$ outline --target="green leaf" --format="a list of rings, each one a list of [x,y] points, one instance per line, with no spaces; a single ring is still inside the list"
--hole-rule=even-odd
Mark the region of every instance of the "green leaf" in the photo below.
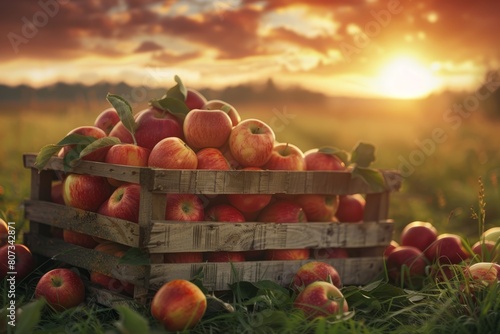
[[[335,147],[325,146],[318,149],[318,152],[338,157],[346,166],[349,164],[349,154],[345,151],[339,149]]]
[[[35,160],[34,166],[39,170],[42,170],[47,164],[53,155],[58,152],[61,148],[60,146],[52,144],[50,144],[41,148]]]
[[[86,145],[92,143],[96,138],[91,136],[87,136],[73,133],[66,136],[60,141],[55,145],[62,147],[68,145]]]
[[[142,333],[146,334],[151,332],[149,327],[148,320],[140,314],[128,306],[124,305],[119,305],[114,308],[119,313],[120,319],[114,323],[120,334],[129,334]]]
[[[161,99],[154,99],[150,101],[150,105],[161,110],[165,111],[170,113],[182,121],[185,117],[190,110],[184,101],[177,98],[171,97],[166,96]]]
[[[360,178],[372,188],[376,192],[380,192],[384,191],[387,187],[386,186],[385,179],[382,173],[378,170],[370,168],[366,168],[358,166],[355,166],[352,172],[353,177]]]
[[[125,127],[131,134],[133,138],[135,144],[136,144],[135,135],[135,131],[137,127],[133,114],[131,105],[123,98],[121,96],[108,93],[106,98],[109,102],[116,110],[118,114],[120,119]]]
[[[70,145],[75,145],[72,150],[67,152],[65,158],[65,166],[69,166],[73,164],[75,159],[78,159],[80,155],[80,151],[84,149],[88,145],[96,140],[94,137],[77,134],[70,134],[66,136],[56,144],[50,144],[42,147],[37,156],[35,162],[35,166],[38,170],[42,170],[47,164],[52,156],[58,152],[62,147]]]
[[[120,259],[118,263],[118,264],[133,265],[141,266],[142,265],[149,265],[150,261],[148,255],[144,252],[142,251],[138,248],[130,248]]]
[[[89,144],[82,150],[81,151],[78,158],[82,158],[87,155],[97,150],[102,148],[112,146],[121,143],[120,139],[115,137],[102,137],[104,138],[100,138]]]
[[[168,90],[166,96],[169,97],[177,99],[181,101],[185,101],[187,96],[187,90],[179,76],[175,75],[174,78],[177,84]]]
[[[369,167],[372,162],[375,161],[375,148],[373,145],[365,143],[359,143],[354,149],[351,155],[351,163],[355,163],[357,166],[364,167]]]
[[[16,319],[16,327],[15,334],[30,334],[34,332],[34,329],[38,324],[40,322],[42,309],[46,303],[45,299],[40,298],[22,307],[22,311],[19,316],[19,319]]]

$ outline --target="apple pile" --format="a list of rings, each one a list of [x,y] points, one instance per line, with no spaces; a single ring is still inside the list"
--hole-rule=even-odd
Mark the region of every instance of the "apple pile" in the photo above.
[[[438,233],[437,229],[429,222],[413,221],[405,226],[401,232],[399,243],[393,239],[384,252],[388,276],[396,284],[415,288],[421,286],[424,278],[430,273],[436,280],[450,279],[458,275],[462,277],[464,272],[471,277],[495,276],[500,258],[498,248],[500,241],[500,228],[496,227],[485,231],[479,240],[471,248],[464,243],[459,235],[450,233]],[[464,269],[456,271],[457,266]]]
[[[196,90],[185,87],[180,79],[175,76],[176,85],[168,90],[164,97],[152,100],[144,110],[134,113],[130,104],[120,96],[108,94],[107,99],[112,106],[100,112],[93,125],[83,125],[71,130],[59,143],[42,147],[35,164],[39,168],[43,168],[54,154],[62,158],[66,166],[72,167],[81,160],[94,161],[130,166],[171,169],[249,170],[286,170],[290,171],[319,170],[325,171],[354,169],[367,170],[372,161],[374,148],[370,145],[361,143],[351,155],[344,151],[330,147],[316,148],[304,152],[294,144],[278,142],[272,127],[257,118],[242,119],[235,107],[222,100],[208,100]],[[165,215],[166,221],[210,221],[236,223],[248,221],[286,223],[309,222],[363,222],[365,201],[361,194],[335,196],[315,194],[296,195],[272,194],[221,194],[214,196],[201,196],[194,194],[168,194]],[[60,178],[52,183],[52,202],[138,223],[141,186],[122,182],[116,179],[68,172],[59,174]],[[282,249],[276,250],[205,254],[165,254],[165,262],[238,261],[265,259],[270,260],[296,260],[314,258],[347,257],[346,250],[327,249],[311,254],[309,249]],[[74,231],[53,229],[54,236],[61,236],[67,242],[94,249],[102,241]]]

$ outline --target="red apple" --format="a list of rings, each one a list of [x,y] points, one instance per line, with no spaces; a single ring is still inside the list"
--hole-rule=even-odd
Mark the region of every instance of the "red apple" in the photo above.
[[[306,170],[321,170],[325,171],[330,170],[345,170],[346,166],[342,160],[332,153],[316,148],[306,151],[304,155],[306,166]]]
[[[248,251],[243,251],[241,252],[243,255],[246,261],[260,261],[264,259],[265,255],[265,250],[250,250]]]
[[[165,329],[172,332],[185,331],[194,327],[201,319],[205,313],[207,306],[207,301],[206,297],[200,289],[194,284],[186,280],[177,279],[166,283],[156,292],[151,303],[151,313],[153,317],[163,325]]]
[[[500,265],[496,263],[488,262],[479,262],[468,266],[465,269],[465,275],[470,279],[482,284],[487,285],[497,284],[500,280]]]
[[[0,248],[0,279],[7,277],[7,280],[11,279],[15,279],[15,283],[19,283],[24,278],[30,274],[35,268],[35,261],[29,248],[22,244],[13,244],[15,245],[6,244]],[[7,274],[12,273],[14,274]]]
[[[243,262],[246,260],[243,252],[235,251],[217,251],[215,252],[209,252],[205,253],[205,260],[208,262]]]
[[[263,169],[276,170],[296,170],[301,171],[305,170],[305,164],[304,155],[302,151],[296,146],[288,143],[276,143],[273,148],[271,156],[268,160],[263,167]]]
[[[256,119],[247,119],[234,126],[229,137],[229,147],[232,155],[239,164],[244,167],[261,167],[268,162],[272,154],[275,142],[275,135],[272,129],[265,123]]]
[[[112,192],[112,188],[105,177],[82,174],[76,174],[72,173],[65,178],[63,188],[63,195],[64,203],[68,206],[88,211],[96,212],[99,207],[104,201],[108,199]]]
[[[432,262],[436,261],[442,264],[458,264],[464,260],[468,259],[470,255],[464,247],[461,238],[455,234],[445,233],[439,235],[435,241],[426,249],[425,254],[428,260]]]
[[[164,263],[199,263],[203,262],[203,253],[199,252],[179,252],[175,253],[165,253],[164,256]]]
[[[7,244],[8,235],[9,229],[8,225],[4,220],[0,218],[0,247],[6,244]]]
[[[92,249],[97,246],[98,242],[90,235],[78,232],[65,229],[63,231],[63,240],[68,243],[80,246],[86,248]]]
[[[485,231],[482,235],[480,239],[481,240],[485,239],[486,240],[492,241],[496,243],[500,238],[500,226],[496,226],[498,227],[493,227]]]
[[[497,243],[490,240],[480,240],[473,245],[471,249],[473,254],[475,254],[479,256],[480,261],[485,262],[498,262],[500,259],[500,252],[499,247]]]
[[[59,180],[55,181],[53,181],[51,185],[51,202],[63,205],[65,205],[63,195],[63,181]]]
[[[48,304],[56,311],[61,311],[75,307],[84,302],[85,298],[85,287],[83,282],[79,275],[70,269],[61,268],[51,270],[43,275],[38,282],[35,289],[35,298],[45,298]]]
[[[358,194],[351,195],[339,195],[339,201],[338,208],[335,215],[337,219],[341,222],[358,222],[363,221],[364,215],[364,209],[366,202],[362,195]]]
[[[110,147],[107,153],[104,161],[107,163],[113,164],[133,166],[142,167],[146,167],[148,163],[149,156],[151,151],[148,149],[137,145],[125,143],[126,144],[117,144]],[[111,185],[117,187],[125,182],[111,178],[107,178]]]
[[[312,258],[317,259],[328,259],[339,258],[337,259],[344,258],[349,258],[349,254],[346,248],[339,248],[335,247],[337,248],[326,248],[316,249],[312,250],[312,255],[311,253]]]
[[[313,261],[305,264],[300,267],[297,271],[292,281],[292,287],[296,289],[296,290],[300,290],[312,283],[316,281],[325,281],[331,283],[340,289],[342,287],[341,280],[340,276],[337,270],[331,265],[327,263],[318,261]]]
[[[217,170],[231,170],[231,167],[226,159],[220,150],[216,148],[203,148],[196,153],[198,161],[197,169]]]
[[[227,194],[227,198],[230,204],[237,208],[239,210],[244,213],[249,213],[258,212],[269,204],[272,198],[272,194]],[[257,171],[261,171],[262,169],[258,167],[248,167],[241,169],[241,172],[253,170]]]
[[[438,234],[437,230],[431,223],[427,222],[418,221],[414,221],[406,225],[403,229],[400,235],[400,244],[403,246],[412,246],[417,248],[424,252],[437,238]]]
[[[241,123],[241,118],[238,112],[235,107],[228,103],[221,100],[213,99],[215,100],[210,100],[206,102],[204,106],[199,109],[214,110],[222,110],[227,113],[231,120],[232,124],[232,126],[236,126],[240,121]]]
[[[137,223],[139,219],[140,195],[141,187],[137,184],[127,183],[115,189],[115,190],[108,199],[98,209],[97,213],[108,216],[122,219]]]
[[[267,206],[262,210],[257,218],[258,222],[269,222],[284,223],[303,222],[307,222],[308,220],[301,206],[295,202],[284,200],[279,200],[273,203],[272,203]]]
[[[237,170],[243,169],[243,168],[239,163],[233,156],[230,150],[229,146],[229,142],[226,142],[220,149],[220,150],[232,169]]]
[[[215,110],[193,109],[185,117],[183,125],[183,130],[186,142],[192,149],[198,149],[210,147],[215,148],[222,147],[226,142],[231,132],[232,128],[231,120],[227,114],[220,110]]]
[[[296,196],[293,200],[299,204],[303,209],[308,221],[315,222],[331,222],[337,210],[339,203],[339,197],[335,195],[304,194]]]
[[[204,206],[202,201],[198,195],[194,194],[167,194],[167,199],[165,219],[173,221],[204,221]]]
[[[168,169],[196,169],[198,163],[196,153],[183,141],[177,137],[170,137],[161,140],[151,151],[148,161],[148,166],[152,167]]]
[[[198,91],[192,88],[187,88],[186,90],[186,94],[185,103],[190,110],[197,109],[202,109],[205,104],[207,103],[207,99]]]
[[[394,240],[391,240],[390,244],[387,246],[383,254],[385,259],[394,249],[395,249],[401,245]]]
[[[124,125],[121,121],[119,121],[108,134],[109,137],[115,137],[119,139],[121,143],[127,143],[131,144],[134,143],[133,137],[129,131]]]
[[[297,296],[293,304],[294,307],[303,311],[306,318],[311,319],[322,317],[327,317],[331,315],[339,315],[348,312],[348,303],[339,289],[331,283],[322,281],[316,281],[306,286]]]
[[[266,250],[264,256],[265,260],[304,260],[309,259],[310,255],[310,249],[270,249]]]
[[[243,214],[239,210],[232,206],[228,204],[220,204],[208,208],[205,212],[205,221],[224,222],[245,222],[245,218]]]
[[[108,136],[102,129],[94,126],[81,126],[71,130],[67,135],[73,134],[77,134],[85,136],[89,136],[98,139]],[[93,152],[87,155],[82,158],[83,160],[103,162],[109,147],[104,147]],[[70,151],[71,149],[75,148],[75,145],[66,145],[59,151],[57,156],[61,158],[65,157]],[[78,158],[80,151],[84,148],[83,146],[80,150],[77,146],[77,156],[74,158]]]
[[[165,138],[170,137],[182,137],[182,128],[181,124],[177,118],[168,112],[162,111],[152,107],[141,111],[137,115],[136,120],[137,127],[135,131],[135,136],[138,146],[140,146],[152,150],[156,144]]]
[[[426,272],[427,260],[422,251],[415,247],[411,246],[399,246],[392,251],[386,258],[386,264],[388,275],[392,282],[412,288],[413,287],[418,287],[421,285]]]
[[[94,126],[101,129],[108,135],[114,127],[120,120],[119,116],[117,112],[114,107],[113,109],[112,107],[104,110],[98,115],[94,122]]]

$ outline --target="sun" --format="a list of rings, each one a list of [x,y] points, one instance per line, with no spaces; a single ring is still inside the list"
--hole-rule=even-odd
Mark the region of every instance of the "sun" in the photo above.
[[[381,68],[379,76],[376,80],[377,90],[381,95],[388,97],[402,99],[422,98],[428,95],[438,87],[439,83],[438,78],[433,75],[432,71],[417,60],[409,57],[398,57],[389,62]]]

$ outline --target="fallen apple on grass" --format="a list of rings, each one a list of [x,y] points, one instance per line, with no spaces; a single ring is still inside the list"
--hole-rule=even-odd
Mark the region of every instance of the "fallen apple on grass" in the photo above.
[[[465,273],[466,277],[472,280],[481,284],[486,285],[497,284],[500,280],[500,265],[496,263],[490,262],[479,262],[465,267]]]
[[[29,275],[35,268],[35,262],[32,254],[30,250],[26,245],[22,244],[13,244],[15,245],[6,244],[0,248],[0,279],[4,279],[9,272],[16,273],[12,275],[15,276],[17,282]]]
[[[85,299],[85,287],[82,280],[79,275],[70,269],[60,268],[51,270],[43,275],[38,282],[35,289],[35,298],[45,298],[48,304],[56,311],[61,311],[75,307],[81,304]]]
[[[188,330],[196,326],[204,315],[207,308],[207,301],[206,297],[200,289],[194,284],[186,280],[177,279],[166,283],[155,293],[150,306],[152,316],[163,325],[166,330],[175,332]]]
[[[317,261],[311,261],[301,266],[297,271],[292,281],[292,287],[296,290],[300,290],[304,288],[310,284],[316,281],[323,281],[331,283],[340,289],[342,287],[341,278],[337,270],[331,265],[325,262]]]
[[[9,229],[8,225],[4,220],[0,218],[0,247],[6,244],[7,244],[8,235]]]
[[[437,239],[424,251],[425,255],[429,261],[433,262],[437,262],[441,264],[458,264],[467,259],[470,258],[470,255],[462,243],[462,239],[458,235],[449,233],[444,233],[439,235],[438,235]]]
[[[436,228],[429,222],[417,221],[413,221],[405,226],[401,232],[400,237],[400,245],[405,246],[411,246],[415,247],[419,249],[423,252],[436,240],[438,236],[438,232]]]
[[[478,256],[481,262],[500,262],[500,246],[496,242],[489,240],[478,240],[471,248],[472,253]]]
[[[426,274],[426,268],[428,262],[422,251],[415,247],[411,246],[398,246],[385,258],[388,275],[391,281],[399,286],[404,286],[412,288],[416,288],[420,287]]]
[[[292,305],[297,309],[302,310],[306,318],[311,320],[320,317],[326,317],[334,315],[341,315],[348,312],[348,304],[341,291],[331,283],[323,281],[316,281],[306,286],[298,295]]]

